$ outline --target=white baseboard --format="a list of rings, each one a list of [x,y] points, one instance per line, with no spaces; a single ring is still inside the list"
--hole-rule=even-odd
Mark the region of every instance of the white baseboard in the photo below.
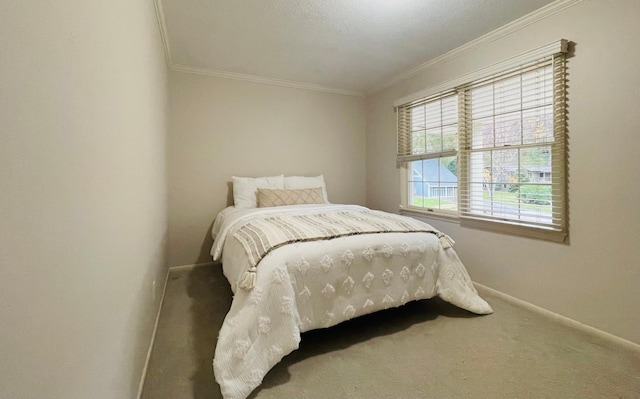
[[[154,344],[160,316],[167,286],[169,274],[169,272],[167,271],[161,297],[158,306],[154,325],[147,353],[145,362],[140,379],[138,393],[136,397],[137,399],[141,398],[142,393],[147,372]]]
[[[139,384],[138,394],[135,398],[140,399],[141,397],[148,368],[158,326],[161,311],[165,296],[169,275],[173,271],[190,270],[199,267],[214,266],[215,262],[208,262],[206,263],[191,264],[169,267],[167,271],[160,301],[157,310],[156,317],[145,362]]]
[[[530,303],[481,284],[473,282],[479,291],[485,291],[506,301],[507,302],[526,309],[549,318],[559,323],[579,330],[615,344],[620,345],[626,349],[640,353],[640,344],[633,342],[596,328]],[[146,359],[139,385],[139,389],[137,399],[141,398],[143,387],[155,339],[160,316],[167,286],[169,275],[172,271],[181,271],[188,270],[200,267],[207,267],[217,264],[213,262],[205,262],[207,263],[190,264],[170,267],[167,272],[161,298],[159,305]]]
[[[212,266],[216,264],[215,262],[205,262],[207,263],[187,264],[188,265],[173,266],[169,268],[169,272],[174,271],[189,270],[195,268],[201,267]]]
[[[601,339],[621,346],[628,350],[635,352],[640,353],[640,344],[635,343],[607,332],[582,323],[570,318],[512,296],[475,282],[473,283],[481,291],[485,291],[492,295],[496,296],[507,302],[526,309],[544,316],[566,326],[574,328]]]

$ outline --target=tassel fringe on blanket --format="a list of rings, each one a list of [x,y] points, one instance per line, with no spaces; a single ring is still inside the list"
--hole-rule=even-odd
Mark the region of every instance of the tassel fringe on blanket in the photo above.
[[[441,246],[442,244],[443,249],[447,249],[452,247],[455,243],[455,242],[452,238],[445,234],[440,232],[441,233],[437,233]]]
[[[247,290],[251,290],[255,285],[257,277],[257,268],[254,266],[249,269],[249,271],[245,272],[242,278],[239,282],[238,284],[239,288],[241,288]]]

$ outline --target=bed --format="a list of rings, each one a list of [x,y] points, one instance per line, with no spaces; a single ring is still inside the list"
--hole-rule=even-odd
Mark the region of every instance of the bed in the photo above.
[[[215,376],[225,399],[244,399],[260,384],[267,372],[285,356],[298,348],[302,332],[329,327],[361,315],[403,305],[408,302],[438,296],[452,304],[477,314],[490,314],[493,310],[477,293],[466,270],[452,247],[454,242],[450,237],[427,224],[411,218],[370,209],[356,205],[329,204],[326,198],[326,188],[320,176],[312,178],[297,177],[284,184],[284,175],[260,180],[234,177],[234,206],[228,207],[217,215],[212,230],[214,242],[211,253],[214,260],[221,260],[224,274],[230,283],[234,294],[231,307],[220,330],[213,363]]]

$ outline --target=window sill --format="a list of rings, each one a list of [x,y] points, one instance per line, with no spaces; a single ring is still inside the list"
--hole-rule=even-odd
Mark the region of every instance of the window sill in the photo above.
[[[414,217],[431,219],[461,225],[461,227],[496,233],[504,234],[512,236],[530,238],[559,243],[568,244],[567,232],[557,231],[504,222],[482,220],[466,217],[461,217],[456,213],[433,210],[428,210],[424,208],[420,208],[400,206],[399,212],[400,214]]]
[[[530,238],[559,243],[568,243],[567,240],[568,235],[566,231],[555,230],[528,226],[514,223],[495,221],[490,221],[468,217],[463,217],[461,225],[463,227],[476,229],[515,236]]]
[[[437,220],[451,223],[460,224],[460,216],[456,213],[450,212],[446,212],[434,210],[430,210],[423,208],[406,207],[401,205],[399,209],[399,213],[403,215],[420,217],[424,217]]]

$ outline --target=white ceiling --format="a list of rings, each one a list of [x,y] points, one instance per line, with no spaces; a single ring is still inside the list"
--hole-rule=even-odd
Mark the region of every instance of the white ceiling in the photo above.
[[[553,0],[157,0],[163,20],[163,30],[171,65],[176,69],[190,69],[229,77],[295,82],[323,88],[331,88],[357,93],[370,92],[412,69],[546,5]]]

